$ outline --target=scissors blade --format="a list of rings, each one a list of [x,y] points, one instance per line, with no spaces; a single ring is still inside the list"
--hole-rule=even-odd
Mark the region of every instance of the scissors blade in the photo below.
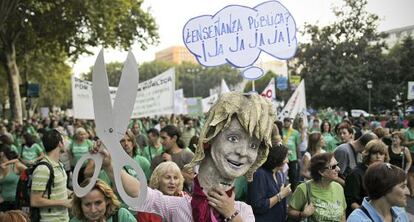
[[[96,129],[98,135],[103,141],[107,140],[108,130],[114,126],[114,120],[112,117],[112,106],[110,97],[108,80],[105,65],[103,54],[103,50],[101,50],[96,60],[93,70],[92,83],[93,83],[92,90],[93,103],[95,119]]]
[[[113,112],[114,118],[114,122],[117,133],[117,135],[124,135],[128,125],[135,103],[136,98],[139,79],[138,65],[137,64],[134,55],[130,52],[129,52],[125,63],[123,68],[119,86],[117,92],[114,104]]]

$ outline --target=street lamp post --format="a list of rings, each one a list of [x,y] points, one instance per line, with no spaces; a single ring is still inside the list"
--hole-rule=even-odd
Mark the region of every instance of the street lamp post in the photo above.
[[[193,74],[194,76],[192,78],[192,87],[193,91],[192,96],[195,97],[195,74],[199,72],[199,69],[197,68],[193,68],[195,69],[187,69],[187,72]]]
[[[369,108],[368,113],[369,111],[369,120],[371,120],[371,90],[373,86],[373,82],[372,80],[368,80],[367,83],[367,87],[369,91],[369,99],[368,97]]]

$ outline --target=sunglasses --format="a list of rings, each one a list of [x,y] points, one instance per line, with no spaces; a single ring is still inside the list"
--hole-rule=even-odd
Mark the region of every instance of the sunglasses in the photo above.
[[[337,168],[339,164],[337,162],[337,164],[326,167],[325,169],[333,170]]]

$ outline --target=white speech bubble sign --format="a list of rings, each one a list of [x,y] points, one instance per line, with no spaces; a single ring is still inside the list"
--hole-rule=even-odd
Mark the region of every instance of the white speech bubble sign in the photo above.
[[[203,15],[190,19],[185,25],[183,29],[183,39],[184,43],[189,50],[196,58],[201,65],[209,67],[222,65],[228,63],[236,67],[247,67],[252,65],[260,57],[261,50],[276,58],[285,60],[294,56],[297,48],[296,29],[296,24],[293,17],[290,13],[282,4],[277,1],[269,1],[260,4],[253,8],[237,5],[230,5],[225,7],[214,15]]]
[[[249,67],[242,71],[241,73],[244,78],[250,80],[256,80],[260,78],[264,75],[264,71],[261,68],[253,66],[251,67]]]

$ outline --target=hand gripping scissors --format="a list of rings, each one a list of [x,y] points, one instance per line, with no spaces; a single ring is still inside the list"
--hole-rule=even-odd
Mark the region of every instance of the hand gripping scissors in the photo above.
[[[141,206],[146,199],[147,193],[147,185],[146,178],[142,169],[124,150],[119,142],[125,134],[130,117],[134,107],[137,91],[139,78],[138,67],[133,54],[129,52],[123,68],[120,83],[116,95],[113,107],[111,101],[108,81],[103,54],[103,50],[101,50],[94,65],[93,74],[93,82],[92,89],[93,101],[96,129],[97,134],[111,155],[115,182],[117,191],[124,202],[129,206],[133,208]],[[75,194],[79,197],[83,197],[94,187],[101,169],[103,160],[101,154],[91,154],[89,153],[82,156],[76,165],[73,174],[73,185]],[[129,196],[124,189],[121,178],[121,173],[123,167],[128,165],[136,171],[140,184],[140,190],[139,197],[135,198]],[[94,160],[95,164],[94,173],[89,184],[82,188],[78,183],[77,179],[83,162],[89,159]]]

